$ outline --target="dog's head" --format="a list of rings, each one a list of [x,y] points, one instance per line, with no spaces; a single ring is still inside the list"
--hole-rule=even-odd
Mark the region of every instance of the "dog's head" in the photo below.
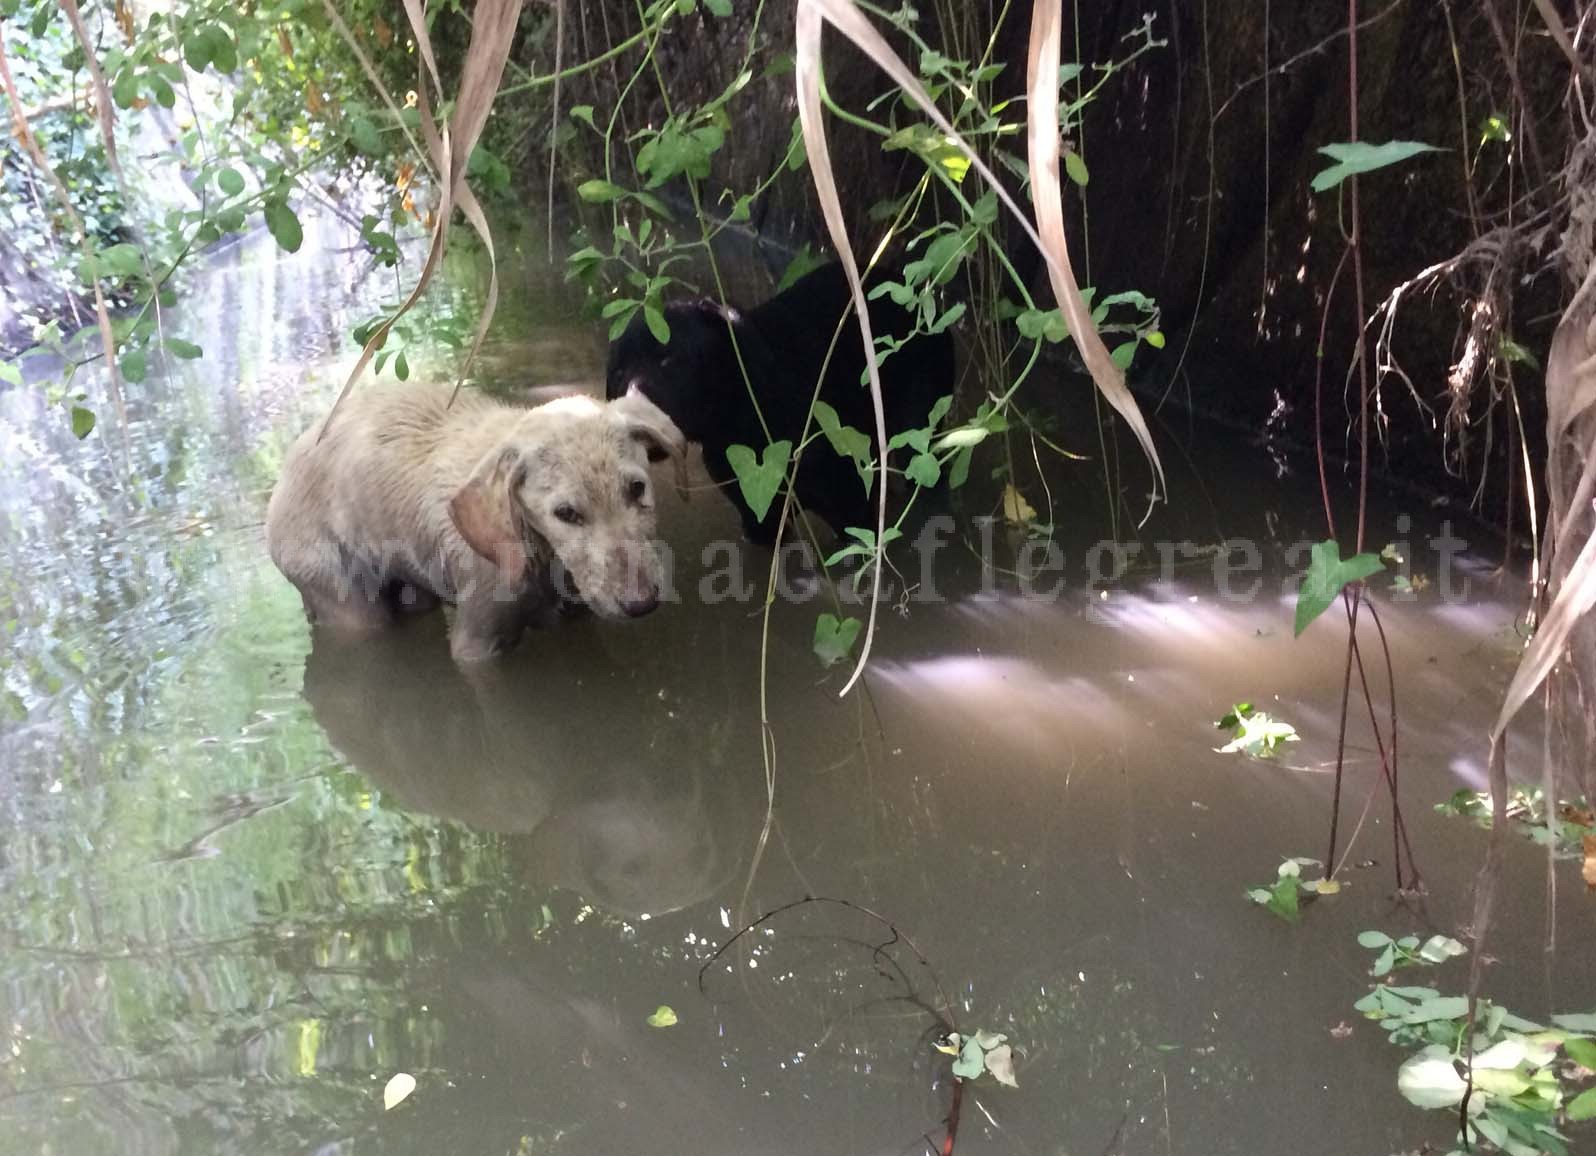
[[[689,440],[700,441],[718,406],[714,393],[729,381],[741,382],[727,327],[741,324],[742,316],[736,309],[707,297],[697,301],[668,305],[663,312],[670,331],[668,343],[658,342],[640,311],[609,348],[606,372],[606,395],[616,399],[635,389],[656,404],[680,428]]]
[[[522,581],[537,560],[561,570],[583,600],[597,613],[606,617],[641,616],[657,607],[661,583],[661,561],[653,540],[656,523],[654,493],[647,463],[672,458],[676,462],[678,487],[685,489],[685,440],[675,424],[648,399],[634,391],[606,404],[584,396],[563,398],[528,411],[508,430],[500,445],[487,453],[449,504],[452,521],[472,550],[498,564],[506,580]]]

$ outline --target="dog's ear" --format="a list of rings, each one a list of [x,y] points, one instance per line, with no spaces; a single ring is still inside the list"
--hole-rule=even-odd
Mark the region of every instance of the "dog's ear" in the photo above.
[[[525,577],[527,569],[526,551],[519,532],[512,494],[522,475],[519,450],[503,446],[487,453],[449,503],[450,518],[472,551],[497,564],[506,580],[517,581]]]
[[[675,423],[645,395],[634,384],[620,397],[610,403],[611,412],[617,415],[623,424],[629,437],[644,445],[650,462],[657,462],[669,457],[674,463],[676,488],[684,500],[688,493],[685,437]]]
[[[700,298],[695,304],[698,310],[707,316],[716,318],[726,323],[734,325],[740,324],[742,320],[742,314],[736,307],[708,296]]]

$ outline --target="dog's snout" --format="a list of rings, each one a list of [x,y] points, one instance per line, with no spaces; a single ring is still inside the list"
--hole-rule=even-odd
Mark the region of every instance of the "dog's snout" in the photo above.
[[[628,617],[635,618],[644,616],[654,611],[659,605],[658,591],[650,589],[637,597],[628,599],[622,602],[622,608]]]

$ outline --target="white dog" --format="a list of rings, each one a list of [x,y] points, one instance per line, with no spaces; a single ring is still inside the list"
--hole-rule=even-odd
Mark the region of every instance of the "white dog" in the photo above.
[[[400,613],[432,609],[442,600],[458,606],[450,647],[457,661],[476,661],[510,649],[539,614],[573,593],[602,617],[636,617],[657,607],[662,565],[652,541],[656,516],[647,462],[672,457],[684,482],[685,441],[671,420],[639,393],[606,403],[575,394],[528,409],[464,391],[449,405],[449,386],[413,383],[367,388],[349,397],[325,430],[319,422],[293,443],[267,512],[266,533],[272,560],[300,591],[311,622],[359,631],[387,625]]]

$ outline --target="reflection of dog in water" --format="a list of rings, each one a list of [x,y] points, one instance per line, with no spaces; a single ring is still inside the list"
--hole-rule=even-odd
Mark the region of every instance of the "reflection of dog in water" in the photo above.
[[[703,900],[721,880],[718,844],[698,769],[671,761],[691,746],[650,731],[650,718],[658,714],[657,729],[676,725],[642,692],[630,711],[607,692],[601,708],[605,725],[591,726],[579,721],[594,711],[594,699],[568,665],[511,664],[468,680],[431,636],[438,624],[425,622],[353,643],[316,636],[305,670],[304,694],[333,746],[392,802],[404,808],[510,836],[511,860],[531,881],[571,889],[596,905],[625,915],[664,913]]]

